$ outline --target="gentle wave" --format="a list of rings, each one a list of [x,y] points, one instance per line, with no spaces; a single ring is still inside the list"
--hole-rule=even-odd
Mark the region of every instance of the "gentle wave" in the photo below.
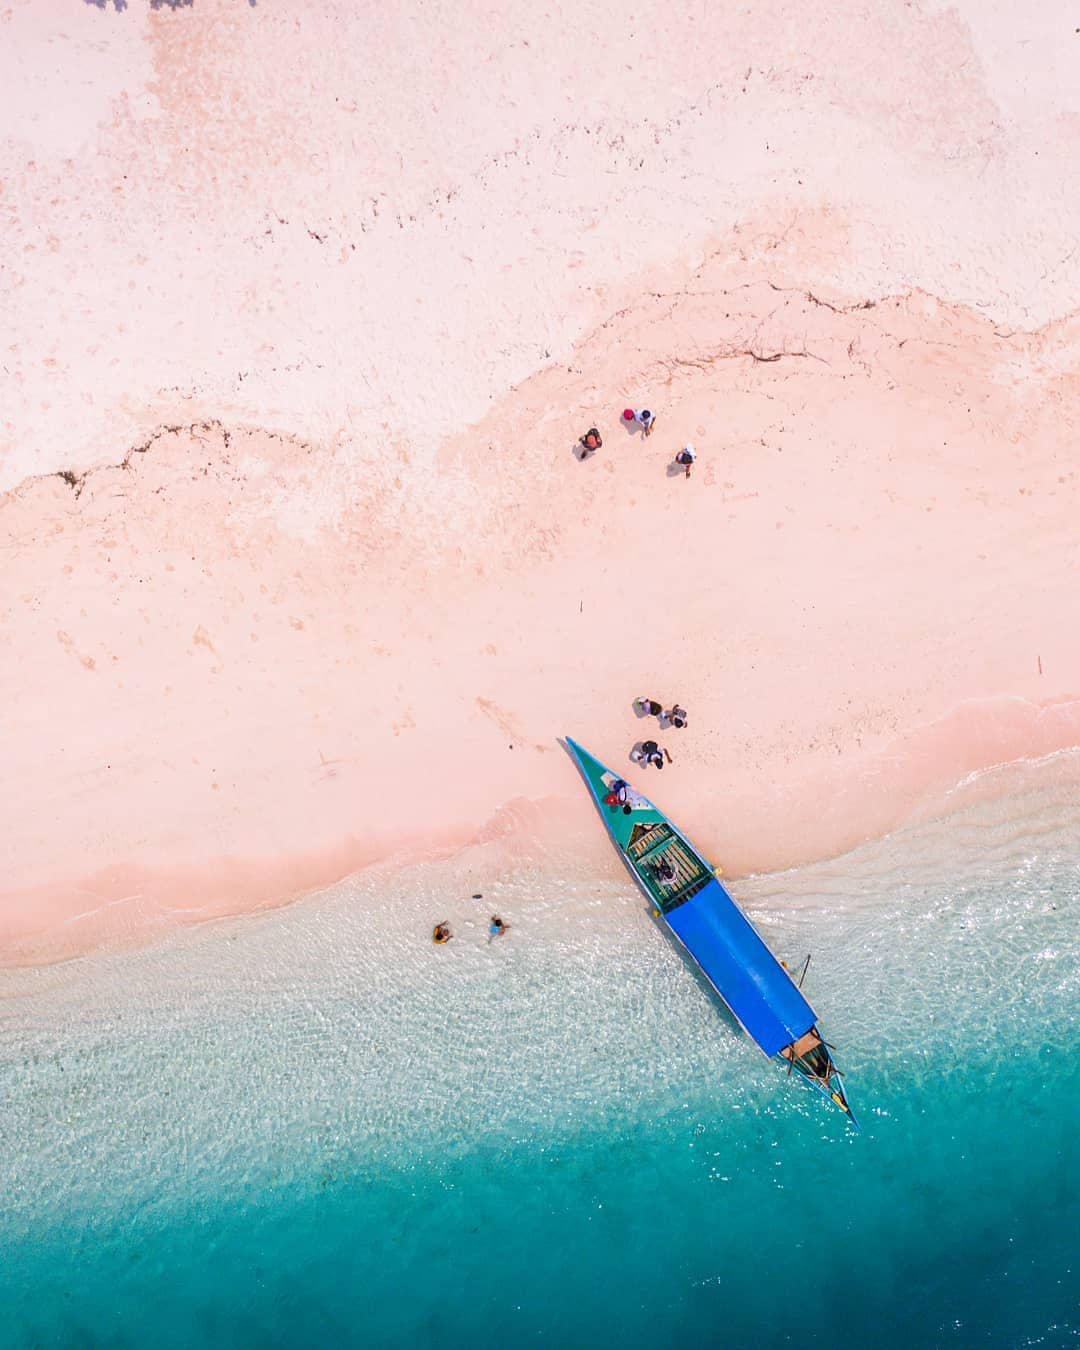
[[[551,1280],[580,1281],[550,1254],[552,1212],[577,1215],[574,1237],[560,1239],[599,1279],[612,1279],[611,1259],[641,1259],[653,1245],[683,1253],[675,1305],[644,1301],[669,1344],[699,1344],[724,1314],[758,1345],[774,1279],[741,1255],[740,1224],[775,1263],[789,1241],[884,1279],[891,1268],[915,1271],[905,1247],[922,1240],[943,1259],[940,1234],[918,1236],[934,1211],[926,1187],[946,1193],[981,1155],[1007,1208],[965,1181],[941,1232],[979,1247],[979,1225],[1003,1224],[1047,1261],[1026,1213],[1029,1200],[1045,1208],[1078,1094],[1072,1047],[1079,996],[1073,906],[1080,888],[1080,845],[1074,798],[1051,782],[894,833],[841,858],[733,885],[771,946],[794,967],[812,952],[806,988],[844,1069],[863,1134],[755,1051],[654,924],[616,862],[599,880],[562,875],[550,853],[539,849],[512,873],[483,875],[489,845],[392,875],[371,873],[287,910],[209,925],[143,951],[100,956],[0,977],[0,1252],[0,1280],[15,1314],[0,1344],[99,1336],[109,1297],[125,1310],[110,1328],[117,1343],[140,1343],[166,1280],[195,1281],[194,1307],[217,1327],[210,1343],[266,1339],[271,1313],[295,1343],[339,1298],[296,1246],[302,1240],[343,1278],[345,1231],[399,1231],[402,1253],[381,1245],[365,1305],[355,1310],[356,1343],[414,1343],[446,1300],[391,1310],[379,1300],[380,1279],[423,1277],[448,1240],[466,1245],[480,1215],[485,1258],[514,1274],[506,1298],[531,1309],[529,1327],[578,1345],[599,1334],[583,1303],[579,1319],[530,1291],[526,1257]],[[1013,1283],[1008,1326],[1027,1336],[1055,1296],[1035,1278]],[[737,1190],[747,1211],[724,1237],[700,1189]],[[467,1344],[485,1336],[462,1292],[440,1343]],[[293,1292],[295,1321],[281,1307],[289,1268],[301,1259],[326,1309]],[[39,1295],[60,1261],[77,1303],[46,1315]],[[608,1229],[596,1202],[630,1223],[634,1206],[654,1227],[651,1244]],[[871,1327],[884,1305],[857,1274],[846,1304]],[[176,1308],[164,1344],[201,1336],[193,1311]],[[490,1292],[487,1316],[518,1344],[511,1308]],[[222,1257],[221,1280],[200,1267],[198,1235]],[[489,942],[485,919],[496,908],[513,926],[505,939]],[[444,949],[430,943],[431,923],[449,917],[457,935]],[[934,1321],[896,1323],[943,1338],[945,1292]],[[509,1226],[515,1203],[532,1215],[533,1237]],[[1051,1153],[1042,1163],[1022,1136],[1033,1128]],[[252,1276],[252,1241],[262,1253],[263,1294]],[[624,1340],[645,1344],[631,1320],[623,1319]],[[867,1224],[866,1215],[893,1206],[893,1219]],[[808,1198],[827,1180],[833,1204]],[[741,1271],[738,1296],[724,1280],[725,1270]],[[150,1250],[160,1269],[131,1254]]]

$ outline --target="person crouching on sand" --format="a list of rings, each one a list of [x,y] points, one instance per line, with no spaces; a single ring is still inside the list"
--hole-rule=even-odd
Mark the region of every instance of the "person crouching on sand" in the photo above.
[[[584,460],[601,447],[603,443],[597,427],[592,427],[578,439],[582,448],[580,459]]]
[[[685,467],[685,477],[689,478],[691,472],[691,468],[696,458],[696,454],[693,446],[688,443],[676,454],[674,462],[679,465]]]
[[[654,740],[648,740],[641,743],[640,747],[635,747],[630,754],[631,759],[640,764],[663,769],[666,757],[668,763],[672,762],[670,754]]]
[[[642,743],[642,749],[645,755],[646,763],[659,769],[664,768],[664,757],[666,752],[654,740],[648,740]]]
[[[627,422],[635,422],[641,426],[646,437],[650,435],[655,423],[655,417],[652,411],[646,408],[638,410],[628,408],[623,411],[623,419]]]
[[[633,706],[635,710],[646,716],[660,716],[662,709],[662,705],[654,699],[643,697],[634,699]]]

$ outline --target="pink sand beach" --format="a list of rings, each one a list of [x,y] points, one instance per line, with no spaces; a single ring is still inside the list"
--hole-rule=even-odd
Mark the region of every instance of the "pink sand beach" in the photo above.
[[[641,786],[734,875],[831,855],[947,803],[977,770],[1079,747],[1080,80],[1076,7],[838,1],[825,8],[624,3],[449,5],[220,0],[158,5],[10,0],[0,22],[6,118],[0,136],[3,341],[0,435],[1,964],[41,962],[296,898],[377,861],[445,855],[476,839],[549,823],[590,866],[618,866],[569,823],[591,808],[557,737],[568,732]],[[659,735],[674,760],[662,772],[630,765],[639,694],[687,707],[689,726]],[[648,440],[620,420],[626,406],[656,412]],[[582,463],[577,438],[595,424],[604,446]],[[698,451],[689,480],[671,461],[687,441]]]

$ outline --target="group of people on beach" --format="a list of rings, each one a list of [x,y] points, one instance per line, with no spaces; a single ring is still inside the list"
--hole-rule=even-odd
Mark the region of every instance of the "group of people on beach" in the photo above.
[[[647,408],[639,409],[626,408],[622,413],[623,422],[639,425],[645,438],[652,434],[656,419],[652,410]],[[579,439],[581,460],[585,460],[604,444],[598,427],[589,428]],[[685,469],[685,477],[689,478],[692,466],[696,458],[696,453],[692,444],[687,443],[674,457],[674,463]]]
[[[604,799],[605,805],[629,814],[636,808],[649,805],[648,801],[622,777],[604,778],[608,789]],[[634,710],[640,716],[656,716],[663,727],[685,728],[688,714],[677,702],[667,709],[659,702],[651,698],[641,697],[633,701]],[[650,739],[636,744],[630,752],[630,757],[635,763],[663,768],[665,762],[673,762],[669,752],[656,741]],[[669,877],[662,875],[660,880],[671,881]]]
[[[634,700],[634,708],[639,716],[655,716],[662,728],[683,729],[687,723],[687,711],[676,702],[666,710],[661,703],[651,698],[642,697]],[[670,753],[654,739],[647,739],[634,746],[629,757],[638,764],[662,769],[665,763],[673,762]],[[620,778],[614,781],[605,799],[606,803],[630,813],[642,798],[625,780]],[[626,408],[623,413],[623,421],[640,425],[644,436],[650,436],[655,426],[655,414],[649,408],[637,409]],[[593,425],[579,439],[582,461],[602,447],[603,440],[599,429]],[[696,455],[693,445],[687,444],[674,456],[674,462],[685,469],[685,477],[689,477]],[[432,942],[437,945],[444,945],[454,937],[449,921],[443,920],[435,924],[432,931]],[[510,927],[498,914],[492,914],[488,926],[489,941],[504,936]]]
[[[634,710],[640,716],[655,716],[662,728],[673,727],[680,730],[686,728],[688,716],[686,710],[676,703],[666,710],[660,702],[648,697],[635,698],[633,704]],[[652,766],[663,769],[665,761],[669,763],[673,762],[669,752],[655,740],[649,739],[636,744],[630,753],[630,759],[644,766]]]

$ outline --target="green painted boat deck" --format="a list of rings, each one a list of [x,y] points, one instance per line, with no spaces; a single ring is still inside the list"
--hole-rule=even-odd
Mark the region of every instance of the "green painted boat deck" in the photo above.
[[[666,914],[698,893],[714,875],[713,868],[672,825],[653,803],[631,787],[632,803],[630,812],[605,805],[604,800],[619,777],[575,742],[569,741],[609,831],[655,906]],[[661,880],[657,872],[662,862],[667,862],[676,874],[671,881]]]

